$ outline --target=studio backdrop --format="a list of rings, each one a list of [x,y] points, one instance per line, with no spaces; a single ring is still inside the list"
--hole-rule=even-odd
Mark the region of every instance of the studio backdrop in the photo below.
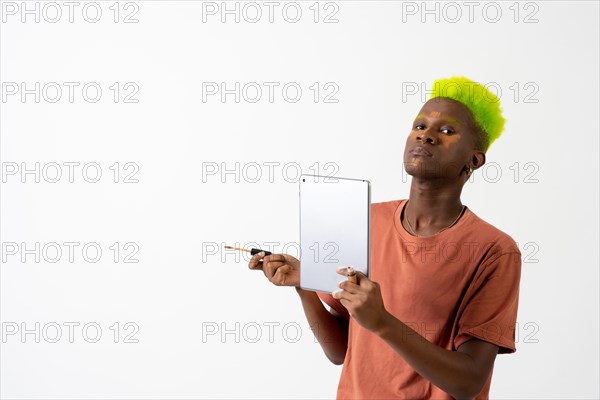
[[[514,238],[523,256],[515,354],[497,356],[490,395],[502,399],[599,398],[598,291],[599,5],[596,1],[470,2],[332,1],[133,1],[2,1],[0,30],[1,288],[0,396],[7,399],[334,398],[342,367],[329,363],[308,325],[295,289],[271,285],[260,271],[248,270],[249,256],[222,246],[255,247],[299,257],[298,177],[303,173],[370,180],[373,203],[408,198],[411,178],[403,168],[403,151],[413,120],[429,96],[433,80],[460,74],[483,84],[499,97],[507,122],[502,136],[490,147],[486,163],[466,182],[461,199],[473,212]]]

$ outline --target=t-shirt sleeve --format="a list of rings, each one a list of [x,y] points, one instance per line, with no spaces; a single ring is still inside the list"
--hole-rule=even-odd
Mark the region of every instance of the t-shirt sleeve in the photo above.
[[[484,267],[482,272],[475,280],[474,285],[467,291],[465,305],[458,319],[458,330],[454,340],[454,345],[456,349],[465,342],[473,338],[477,338],[499,346],[499,354],[515,352],[515,328],[517,316],[521,268],[521,254],[517,251],[502,254],[489,261]]]
[[[337,299],[333,298],[331,294],[324,293],[320,292],[317,292],[318,297],[329,306],[333,309],[344,318],[349,319],[350,317],[349,313],[345,307]]]

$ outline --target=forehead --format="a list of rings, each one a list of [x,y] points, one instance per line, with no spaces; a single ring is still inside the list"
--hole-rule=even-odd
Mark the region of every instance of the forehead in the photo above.
[[[473,120],[470,111],[461,103],[452,99],[438,98],[428,100],[421,109],[418,116],[428,119],[443,119],[452,122],[468,125]]]

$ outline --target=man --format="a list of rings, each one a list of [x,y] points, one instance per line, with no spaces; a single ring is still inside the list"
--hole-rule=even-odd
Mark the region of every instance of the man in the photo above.
[[[521,268],[521,253],[511,237],[483,220],[461,203],[460,194],[472,171],[484,165],[488,148],[503,130],[504,123],[498,99],[484,87],[463,77],[436,80],[431,97],[417,115],[407,139],[404,155],[404,167],[412,179],[409,199],[372,204],[372,240],[371,279],[360,273],[356,284],[343,280],[339,290],[331,295],[302,290],[299,286],[300,262],[289,255],[279,254],[267,256],[258,253],[249,263],[250,269],[262,269],[269,280],[276,285],[296,286],[307,318],[327,357],[337,365],[344,363],[336,397],[380,399],[467,398],[488,399],[495,355],[515,352],[515,332]],[[340,267],[337,272],[345,276],[346,268]],[[327,312],[321,300],[331,306]]]

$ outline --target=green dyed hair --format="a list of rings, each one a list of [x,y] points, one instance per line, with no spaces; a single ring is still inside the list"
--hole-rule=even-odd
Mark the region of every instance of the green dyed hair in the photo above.
[[[475,140],[477,149],[486,152],[494,141],[500,136],[504,128],[505,120],[502,115],[502,111],[499,98],[484,86],[465,77],[461,76],[453,76],[446,79],[439,79],[434,82],[430,99],[441,97],[455,100],[463,104],[470,110],[479,131],[479,140]]]

